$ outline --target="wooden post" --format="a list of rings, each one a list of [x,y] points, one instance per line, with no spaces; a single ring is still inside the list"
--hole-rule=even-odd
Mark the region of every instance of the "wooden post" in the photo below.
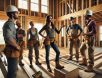
[[[66,27],[64,27],[64,48],[66,48]],[[65,19],[64,22],[64,26],[66,22],[66,21]]]
[[[91,6],[91,0],[89,0],[89,9]]]

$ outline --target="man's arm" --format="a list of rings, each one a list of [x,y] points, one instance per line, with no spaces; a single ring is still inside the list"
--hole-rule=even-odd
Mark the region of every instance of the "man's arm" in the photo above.
[[[29,36],[30,30],[29,28],[27,31],[27,42],[29,40]]]
[[[11,27],[13,25],[9,25],[4,29],[5,33],[4,31],[5,35],[5,37],[8,44],[14,47],[18,50],[20,50],[20,48],[16,41],[16,39],[14,39],[13,32],[11,31],[13,31]]]
[[[94,21],[92,23],[92,31],[89,32],[89,36],[90,35],[96,34],[96,25]]]

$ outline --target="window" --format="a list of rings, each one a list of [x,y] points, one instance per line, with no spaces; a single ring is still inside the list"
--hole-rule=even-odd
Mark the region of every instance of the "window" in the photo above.
[[[18,0],[18,8],[27,9],[28,9],[27,5],[28,6],[27,4],[27,0]]]
[[[48,13],[48,0],[41,0],[41,12],[44,13]]]
[[[33,11],[37,11],[38,13],[39,9],[39,0],[31,0],[31,10]]]
[[[5,22],[5,20],[0,20],[0,44],[5,44],[3,36],[3,32],[2,28]]]

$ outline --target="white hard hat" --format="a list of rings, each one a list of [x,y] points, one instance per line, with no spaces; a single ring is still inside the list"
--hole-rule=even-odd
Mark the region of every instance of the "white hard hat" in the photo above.
[[[86,15],[91,15],[91,17],[93,13],[92,10],[86,10],[85,16]]]
[[[13,5],[9,5],[6,10],[6,12],[18,12],[18,11],[17,7]]]

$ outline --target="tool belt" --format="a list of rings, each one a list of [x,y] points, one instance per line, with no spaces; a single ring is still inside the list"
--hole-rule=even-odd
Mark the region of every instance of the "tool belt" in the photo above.
[[[85,36],[87,35],[83,36],[83,43],[85,41],[86,42],[90,42],[94,40],[94,36]]]
[[[43,44],[46,45],[50,45],[50,40],[49,40],[45,38]]]
[[[25,41],[18,41],[18,45],[21,47],[25,47]]]
[[[49,39],[44,39],[44,40],[43,44],[46,45],[50,45],[50,43],[55,42],[56,42],[55,39],[56,38],[51,38],[48,40]]]
[[[8,57],[15,58],[19,58],[20,54],[20,51],[19,51],[14,47],[10,45],[6,45],[3,51],[7,58]]]
[[[71,40],[78,40],[77,34],[76,36],[69,36],[68,34],[68,38],[69,42]]]
[[[40,44],[39,40],[31,39],[29,39],[27,43],[27,47],[34,47],[32,46],[36,45],[40,46]]]

